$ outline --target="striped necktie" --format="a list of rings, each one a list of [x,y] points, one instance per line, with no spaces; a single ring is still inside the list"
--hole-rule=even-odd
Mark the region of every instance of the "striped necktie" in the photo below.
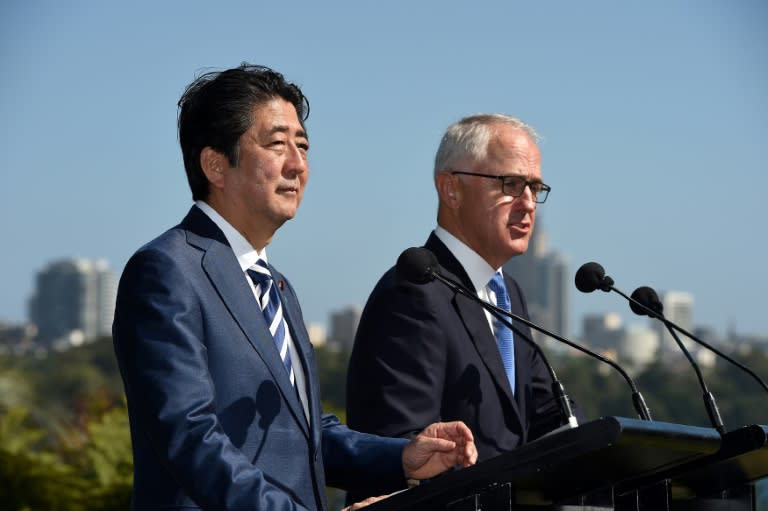
[[[506,372],[509,383],[513,393],[515,392],[515,375],[514,342],[512,330],[500,321],[495,320],[495,334],[502,361]],[[495,293],[496,297],[497,306],[511,313],[511,305],[510,300],[502,274],[497,272],[487,286]]]
[[[296,384],[286,335],[287,327],[283,314],[282,304],[272,275],[265,261],[260,259],[246,271],[256,287],[258,302],[268,326],[283,364],[289,375],[291,383]]]

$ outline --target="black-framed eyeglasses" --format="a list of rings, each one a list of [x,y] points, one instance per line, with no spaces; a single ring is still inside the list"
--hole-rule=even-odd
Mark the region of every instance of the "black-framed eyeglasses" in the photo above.
[[[552,187],[539,181],[527,181],[523,176],[507,175],[500,175],[484,174],[465,171],[451,171],[451,175],[466,175],[501,180],[502,193],[508,196],[517,197],[521,196],[524,192],[526,186],[530,189],[534,202],[541,203],[545,202]]]

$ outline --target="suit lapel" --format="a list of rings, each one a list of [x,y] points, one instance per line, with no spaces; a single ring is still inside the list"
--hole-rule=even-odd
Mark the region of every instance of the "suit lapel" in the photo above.
[[[303,318],[299,304],[295,294],[287,279],[270,265],[270,269],[278,282],[278,290],[283,306],[285,319],[300,358],[300,367],[294,366],[294,370],[302,370],[305,377],[307,398],[309,411],[310,428],[315,436],[315,445],[320,445],[320,428],[314,426],[310,422],[321,416],[319,396],[315,396],[315,392],[319,392],[319,383],[318,376],[315,371],[313,348],[304,328]]]
[[[233,318],[245,335],[249,343],[264,361],[292,413],[304,432],[309,438],[309,430],[303,409],[293,386],[277,351],[265,320],[259,309],[250,287],[226,239],[214,222],[194,206],[182,224],[188,231],[188,242],[204,251],[202,259],[202,267]]]
[[[501,393],[505,396],[514,412],[514,417],[520,425],[520,430],[524,432],[522,415],[517,401],[511,390],[499,352],[496,340],[489,326],[486,316],[482,307],[470,299],[457,293],[452,300],[452,304],[466,327],[469,335],[480,357]],[[471,293],[475,293],[474,286],[460,263],[433,232],[424,246],[434,253],[442,267],[443,275],[458,282]],[[518,344],[516,341],[516,354]]]

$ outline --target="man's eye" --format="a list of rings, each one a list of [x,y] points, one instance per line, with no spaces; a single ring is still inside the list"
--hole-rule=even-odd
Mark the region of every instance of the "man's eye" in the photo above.
[[[512,176],[505,178],[504,185],[511,188],[516,189],[523,185],[526,182],[523,178]]]

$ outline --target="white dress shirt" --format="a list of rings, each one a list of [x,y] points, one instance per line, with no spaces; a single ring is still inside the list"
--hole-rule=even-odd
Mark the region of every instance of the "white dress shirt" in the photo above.
[[[435,235],[442,241],[464,269],[473,285],[478,297],[482,300],[492,303],[497,306],[496,294],[489,288],[488,284],[496,273],[502,273],[502,268],[495,269],[490,266],[481,256],[445,229],[438,225],[434,231]],[[488,310],[483,309],[491,331],[495,334],[495,319]]]

